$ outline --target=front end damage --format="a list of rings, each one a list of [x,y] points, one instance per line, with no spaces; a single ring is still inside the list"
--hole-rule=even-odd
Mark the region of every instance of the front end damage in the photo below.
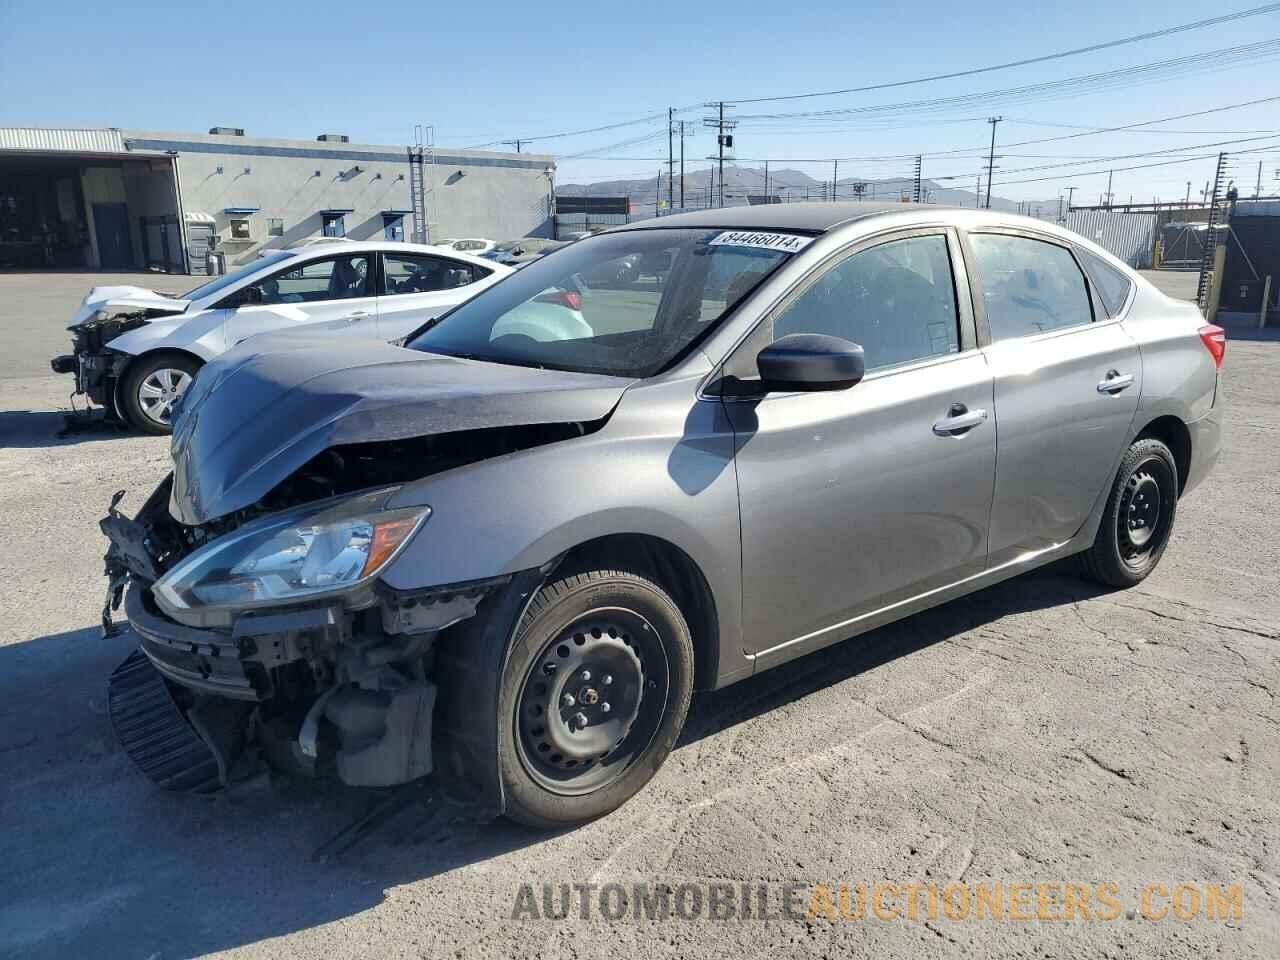
[[[618,378],[479,363],[362,341],[342,348],[295,342],[270,344],[260,339],[227,352],[206,366],[186,397],[171,438],[174,469],[132,520],[113,506],[100,526],[109,539],[104,627],[122,606],[147,671],[161,679],[160,690],[136,669],[119,671],[113,717],[122,743],[141,768],[166,787],[233,780],[259,757],[288,772],[334,778],[355,787],[388,787],[435,773],[451,795],[488,814],[503,811],[498,772],[499,692],[505,656],[523,610],[557,560],[523,571],[494,569],[489,579],[475,579],[475,565],[457,582],[395,577],[396,590],[381,578],[413,540],[430,536],[433,512],[472,508],[458,503],[425,505],[423,479],[581,438],[602,428],[630,382]],[[204,773],[188,775],[154,756],[167,746]],[[440,542],[441,556],[466,555],[470,543]],[[206,752],[190,750],[193,731]]]
[[[68,328],[72,338],[72,353],[54,356],[49,363],[54,373],[74,375],[75,385],[71,396],[86,396],[93,404],[105,408],[108,419],[120,419],[115,400],[116,385],[132,356],[109,349],[108,345],[124,334],[155,320],[183,313],[189,305],[188,301],[136,287],[94,287],[85,298]]]
[[[192,553],[252,521],[255,510],[203,526],[180,525],[167,510],[173,478],[169,476],[132,520],[117,510],[118,495],[100,526],[110,541],[105,570],[109,582],[102,618],[106,632],[129,631],[138,647],[110,678],[108,703],[117,738],[134,763],[161,788],[185,792],[209,792],[251,773],[261,760],[287,774],[335,778],[353,787],[386,787],[412,782],[443,766],[451,794],[490,815],[501,813],[502,803],[495,770],[496,738],[478,718],[495,717],[502,658],[525,604],[550,569],[413,591],[397,591],[375,582],[345,594],[280,607],[246,609],[202,627],[185,624],[168,615],[157,601],[155,583]],[[112,616],[123,608],[127,624]]]

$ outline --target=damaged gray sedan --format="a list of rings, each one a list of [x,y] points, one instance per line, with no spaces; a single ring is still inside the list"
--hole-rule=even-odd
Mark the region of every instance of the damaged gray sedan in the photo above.
[[[616,808],[651,779],[680,736],[694,687],[715,688],[1070,554],[1099,582],[1128,587],[1149,575],[1167,546],[1179,498],[1203,479],[1219,453],[1218,383],[1225,339],[1190,306],[1170,300],[1094,245],[1045,223],[985,212],[866,204],[819,204],[724,210],[670,217],[582,240],[530,265],[396,345],[254,337],[205,366],[181,402],[172,439],[173,470],[132,520],[111,506],[106,624],[122,602],[140,648],[111,677],[111,718],[125,750],[156,782],[173,789],[216,789],[258,756],[283,769],[369,787],[404,784],[433,773],[452,795],[535,826],[579,824]]]

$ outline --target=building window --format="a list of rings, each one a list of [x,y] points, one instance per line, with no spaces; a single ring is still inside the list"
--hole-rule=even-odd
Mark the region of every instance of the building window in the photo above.
[[[344,214],[322,213],[323,224],[323,228],[322,232],[324,236],[338,238],[345,237]]]
[[[404,241],[404,234],[403,215],[399,214],[391,214],[383,213],[384,231],[384,238],[390,241]]]
[[[268,218],[267,222],[268,228],[267,230],[268,236],[284,236],[283,218]]]
[[[229,222],[230,230],[230,239],[237,241],[246,241],[251,240],[250,218],[246,217],[232,217]]]

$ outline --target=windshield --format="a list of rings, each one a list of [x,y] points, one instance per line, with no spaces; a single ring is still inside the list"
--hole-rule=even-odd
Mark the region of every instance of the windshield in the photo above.
[[[291,252],[281,250],[268,253],[233,271],[213,279],[183,294],[181,299],[194,300],[201,299],[216,293],[233,285],[246,277],[271,265],[294,256]]]
[[[411,349],[493,362],[631,377],[647,377],[659,372],[711,329],[726,312],[808,241],[808,237],[713,229],[650,229],[607,234],[577,242],[533,263],[470,300],[425,329],[407,344]]]

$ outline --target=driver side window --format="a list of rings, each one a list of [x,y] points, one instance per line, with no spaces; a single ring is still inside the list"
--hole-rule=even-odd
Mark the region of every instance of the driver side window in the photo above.
[[[818,333],[842,338],[863,346],[867,371],[960,351],[955,288],[946,236],[939,234],[896,239],[858,252],[829,267],[773,319],[773,339],[796,333]]]
[[[262,295],[260,303],[264,305],[305,303],[368,297],[369,273],[369,256],[362,254],[315,260],[259,281],[255,285]]]

